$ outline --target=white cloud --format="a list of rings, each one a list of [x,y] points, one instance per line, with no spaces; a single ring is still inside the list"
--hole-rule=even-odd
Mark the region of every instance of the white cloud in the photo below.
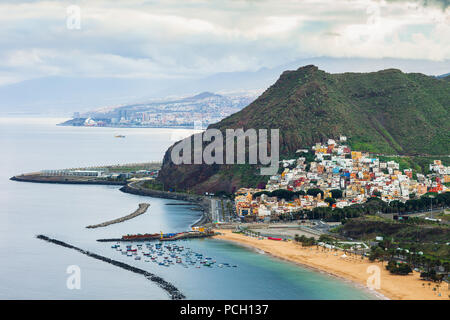
[[[71,1],[3,1],[0,5],[0,54],[3,58],[0,63],[0,82],[49,75],[74,75],[88,77],[175,77],[200,76],[219,72],[255,70],[262,67],[273,67],[301,57],[315,56],[380,58],[385,57],[437,60],[450,59],[450,9],[435,5],[423,5],[423,1],[346,0],[262,1],[178,1],[172,0],[151,2],[142,0],[77,0]],[[66,26],[66,8],[70,5],[79,5],[81,9],[81,30],[68,30]]]

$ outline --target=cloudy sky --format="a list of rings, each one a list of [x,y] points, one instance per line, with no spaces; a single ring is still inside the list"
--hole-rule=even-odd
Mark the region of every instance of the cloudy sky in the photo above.
[[[146,1],[142,0],[108,0],[36,1],[2,0],[0,4],[0,85],[48,76],[143,78],[174,78],[209,75],[220,72],[250,71],[278,66],[299,59],[318,56],[356,58],[378,58],[389,57],[415,60],[450,61],[450,0],[299,0],[295,1],[271,0],[233,0],[229,1],[185,0]]]

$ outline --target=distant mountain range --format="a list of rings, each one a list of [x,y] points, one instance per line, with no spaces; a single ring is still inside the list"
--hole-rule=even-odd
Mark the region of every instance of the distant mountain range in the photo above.
[[[217,73],[206,76],[197,76],[190,78],[164,78],[142,79],[114,78],[86,78],[66,76],[52,76],[22,81],[17,83],[0,86],[0,115],[42,114],[46,115],[69,116],[76,111],[82,113],[104,106],[114,106],[128,104],[136,104],[162,97],[175,96],[188,96],[194,93],[206,91],[219,93],[230,92],[238,92],[254,90],[264,90],[272,84],[284,70],[296,69],[300,65],[314,64],[330,73],[353,72],[367,72],[396,67],[405,72],[419,72],[431,75],[438,75],[450,71],[450,60],[436,61],[396,59],[337,58],[322,57],[299,59],[282,65],[251,71]]]
[[[319,141],[344,135],[349,138],[348,143],[355,150],[389,154],[415,154],[448,155],[450,150],[450,84],[447,78],[438,78],[418,73],[404,73],[396,69],[390,69],[368,73],[353,73],[331,74],[323,71],[312,65],[308,65],[297,70],[283,72],[277,81],[252,103],[242,110],[211,126],[222,131],[229,128],[280,129],[280,154],[285,157],[293,156],[297,149],[308,147]],[[239,187],[255,186],[267,178],[259,176],[255,166],[245,165],[174,165],[170,160],[171,146],[165,155],[159,178],[167,188],[199,192],[208,191],[225,191],[230,192]]]
[[[450,73],[448,73],[441,75],[437,76],[437,78],[445,78],[446,80],[450,80]]]
[[[113,126],[118,127],[122,126],[145,127],[190,127],[192,128],[196,126],[206,128],[209,124],[217,122],[229,115],[239,111],[244,107],[251,103],[257,96],[259,92],[250,92],[222,95],[209,92],[204,92],[197,95],[188,97],[152,100],[145,103],[141,103],[121,106],[103,108],[76,115],[74,119],[64,122],[63,125],[83,126],[84,125]]]

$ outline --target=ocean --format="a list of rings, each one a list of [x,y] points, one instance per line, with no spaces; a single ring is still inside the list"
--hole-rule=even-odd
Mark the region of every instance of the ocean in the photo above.
[[[196,239],[178,243],[215,260],[219,263],[229,263],[237,268],[198,268],[175,265],[167,267],[126,257],[111,248],[111,243],[96,242],[100,238],[117,237],[130,233],[174,232],[188,230],[190,225],[200,218],[200,213],[187,205],[166,205],[177,201],[131,195],[120,192],[118,186],[37,184],[9,181],[10,177],[21,173],[38,171],[42,169],[58,169],[97,165],[145,162],[161,160],[166,149],[175,141],[194,132],[190,130],[162,129],[62,127],[55,125],[65,119],[43,118],[0,118],[0,299],[168,299],[168,294],[155,284],[142,276],[81,254],[75,251],[36,239],[36,234],[43,234],[110,258],[147,270],[174,284],[189,299],[376,299],[371,293],[340,279],[286,262],[244,247],[215,239]],[[141,202],[147,202],[151,205],[147,213],[125,222],[95,229],[86,229],[85,226],[113,219],[133,212]],[[80,289],[68,289],[67,282],[69,275],[66,270],[71,266],[78,266],[80,271]],[[116,134],[126,135],[125,139],[114,138]]]

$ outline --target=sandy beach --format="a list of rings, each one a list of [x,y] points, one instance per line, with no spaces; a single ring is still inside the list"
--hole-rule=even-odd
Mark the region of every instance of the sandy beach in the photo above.
[[[433,291],[436,285],[435,283],[420,280],[420,274],[416,272],[406,276],[394,275],[390,274],[385,268],[386,263],[376,262],[370,262],[366,257],[363,261],[360,256],[355,256],[347,254],[347,257],[342,257],[343,252],[339,250],[335,252],[324,248],[315,246],[311,247],[303,247],[299,244],[289,241],[260,240],[240,234],[233,233],[232,230],[225,230],[221,229],[216,231],[222,233],[213,238],[230,241],[261,250],[275,257],[283,259],[319,270],[344,279],[351,281],[360,286],[367,287],[367,280],[374,273],[368,273],[368,268],[375,266],[379,267],[380,273],[380,288],[375,291],[386,298],[396,300],[449,300],[450,291],[447,284],[443,282],[437,290]]]

